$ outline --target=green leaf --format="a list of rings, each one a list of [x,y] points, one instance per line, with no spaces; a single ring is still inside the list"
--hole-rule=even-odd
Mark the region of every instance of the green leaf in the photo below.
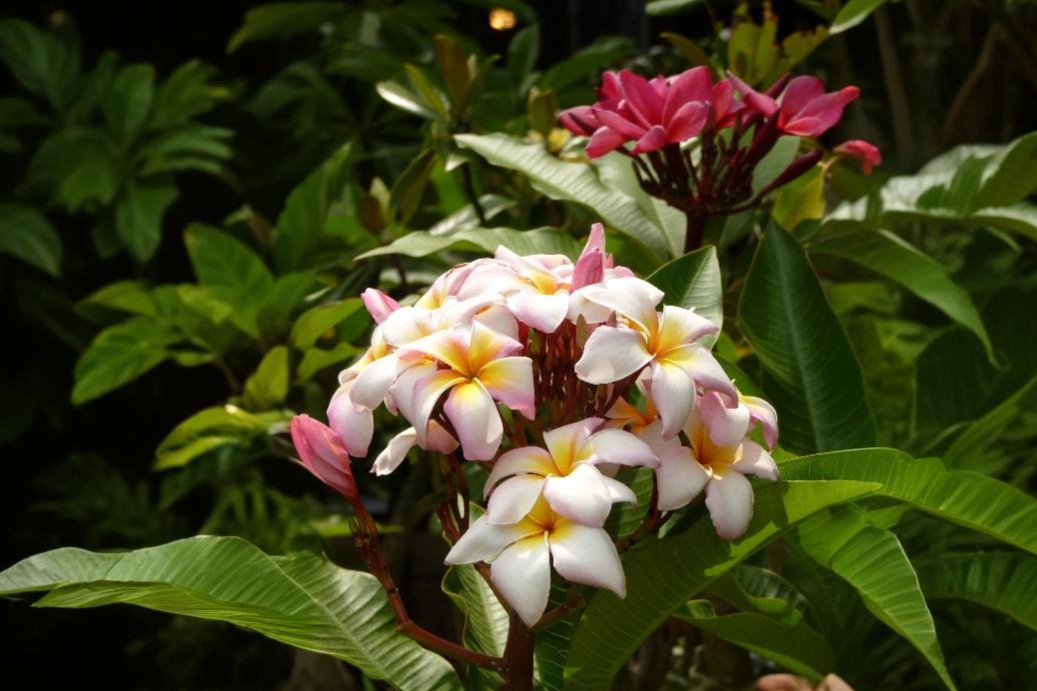
[[[560,93],[565,89],[576,84],[586,82],[589,75],[594,75],[595,80],[602,69],[618,63],[632,54],[635,49],[633,41],[629,37],[603,36],[566,59],[556,63],[538,80],[538,86],[542,89],[552,89]]]
[[[979,532],[1037,555],[1037,500],[1023,492],[998,480],[975,473],[947,470],[938,459],[913,459],[905,453],[891,449],[871,449],[828,453],[789,460],[780,465],[781,477],[787,480],[846,480],[880,483],[874,494],[906,503],[917,509]]]
[[[467,58],[457,41],[448,35],[441,34],[434,37],[439,65],[448,94],[454,105],[463,103],[466,99],[471,81],[467,63]]]
[[[89,295],[80,302],[84,305],[97,305],[124,312],[145,316],[156,317],[158,312],[147,285],[138,281],[123,280],[109,284]]]
[[[247,43],[275,38],[284,38],[303,32],[315,32],[326,22],[336,22],[346,17],[347,8],[339,2],[280,2],[266,3],[246,11],[244,24],[234,33],[227,46],[227,52],[233,52]]]
[[[806,173],[780,188],[777,193],[771,213],[775,220],[786,230],[793,231],[801,222],[820,219],[824,216],[825,206],[824,192],[825,188],[825,178],[821,164],[812,168]]]
[[[181,65],[161,83],[155,95],[151,127],[156,130],[178,125],[186,125],[194,118],[210,110],[217,102],[229,96],[228,90],[211,84],[218,72],[215,68],[198,60],[192,60]]]
[[[448,116],[447,107],[444,96],[431,84],[426,76],[417,66],[405,63],[404,68],[411,82],[420,95],[422,101],[421,105],[433,111],[439,119],[446,121]]]
[[[552,228],[541,228],[529,230],[517,230],[506,228],[474,228],[443,236],[434,236],[425,231],[411,232],[388,245],[371,250],[359,256],[358,260],[383,255],[400,254],[413,257],[423,257],[450,248],[469,251],[493,253],[500,244],[520,254],[562,254],[575,259],[582,249],[579,243],[560,230]]]
[[[540,52],[540,30],[538,24],[532,24],[518,31],[511,39],[508,45],[506,69],[512,86],[520,94],[525,92],[527,83],[535,68]]]
[[[47,591],[37,606],[77,608],[126,603],[175,614],[226,621],[296,647],[330,655],[353,664],[373,680],[384,680],[399,690],[458,689],[461,685],[449,663],[396,631],[396,623],[391,607],[376,579],[369,574],[341,569],[324,559],[309,554],[273,558],[239,538],[203,536],[177,541],[162,546],[122,553],[94,553],[68,547],[29,557],[0,574],[0,595]]]
[[[153,66],[146,64],[132,64],[121,69],[102,99],[102,109],[108,129],[124,147],[140,133],[150,113],[155,91],[155,71]]]
[[[495,656],[503,656],[509,631],[509,616],[490,587],[472,565],[456,565],[449,568],[443,579],[443,590],[462,614],[465,623],[462,632],[462,642],[468,648]],[[498,689],[503,680],[499,673],[472,665],[468,667],[467,689]]]
[[[415,157],[395,182],[390,193],[390,206],[394,209],[397,220],[401,226],[406,226],[420,206],[422,198],[429,182],[429,177],[436,162],[436,151],[432,149],[427,149]]]
[[[976,603],[1001,612],[1031,629],[1037,630],[1037,559],[1030,556],[1005,552],[978,552],[970,553],[945,554],[915,561],[915,566],[923,590],[928,600],[963,600]]]
[[[115,211],[116,229],[121,240],[132,256],[142,262],[149,260],[157,249],[161,240],[162,220],[166,211],[179,195],[178,189],[172,185],[145,185],[132,183],[127,184],[117,202]]]
[[[288,393],[289,377],[288,348],[280,344],[268,351],[253,374],[246,381],[244,385],[244,400],[247,407],[256,410],[265,410],[283,402]]]
[[[59,235],[44,216],[30,207],[0,202],[0,252],[20,259],[56,277],[60,275],[62,244]]]
[[[703,0],[648,0],[645,5],[645,11],[648,16],[657,17],[675,15],[690,10],[696,6],[702,4]]]
[[[935,306],[948,316],[973,332],[982,344],[989,358],[993,359],[994,355],[990,340],[976,307],[967,291],[956,284],[937,261],[888,231],[863,231],[840,233],[809,246],[811,252],[834,255],[865,267],[901,285],[920,298]]]
[[[728,542],[718,537],[709,517],[700,518],[687,532],[663,538],[631,551],[624,561],[627,583],[627,597],[622,600],[606,590],[595,593],[574,632],[566,670],[566,689],[576,690],[609,688],[611,679],[641,643],[670,616],[717,578],[728,572],[768,543],[807,518],[828,507],[865,496],[880,486],[873,482],[835,481],[776,483],[756,488],[754,515],[746,533],[736,541]],[[848,453],[866,455],[872,452],[858,451]]]
[[[227,288],[246,298],[251,302],[259,299],[271,290],[274,282],[272,274],[258,254],[230,234],[213,227],[200,224],[191,224],[184,233],[184,240],[195,273],[201,285]]]
[[[702,48],[694,41],[683,35],[674,32],[664,31],[659,34],[661,38],[665,40],[671,44],[691,66],[710,66],[710,58]],[[651,2],[646,6],[646,10],[651,6]],[[684,2],[688,0],[677,0],[680,2]]]
[[[273,246],[275,262],[281,272],[299,268],[305,255],[317,247],[323,233],[330,208],[343,192],[350,158],[351,144],[346,144],[333,154],[301,184],[292,191],[276,223],[276,232]]]
[[[752,190],[756,194],[779,176],[796,157],[799,150],[800,138],[793,136],[782,136],[777,141],[772,149],[764,156],[753,170],[752,175]]]
[[[117,150],[113,142],[98,131],[79,127],[71,127],[55,132],[47,137],[35,152],[29,166],[28,177],[32,183],[48,189],[54,201],[74,212],[89,206],[104,206],[110,203],[115,196],[123,177]]]
[[[803,622],[791,625],[781,623],[761,614],[751,613],[737,613],[718,616],[709,600],[692,600],[675,617],[717,637],[776,662],[780,666],[817,682],[834,668],[835,656],[825,637]]]
[[[800,526],[798,545],[814,560],[830,569],[855,589],[870,612],[914,646],[926,658],[949,689],[957,688],[948,672],[938,640],[934,623],[914,569],[896,536],[888,530],[869,525],[857,511],[832,511],[827,515],[814,517]]]
[[[396,81],[389,80],[376,83],[376,91],[385,101],[411,114],[431,120],[442,120],[441,116],[431,107],[426,103],[425,99],[407,87]]]
[[[492,164],[523,173],[539,191],[553,199],[575,202],[590,209],[609,226],[629,235],[641,242],[656,255],[658,261],[678,257],[679,251],[673,238],[649,215],[635,199],[607,186],[599,176],[593,166],[579,162],[567,162],[554,157],[539,143],[527,144],[505,134],[477,135],[455,135],[455,141],[481,155]]]
[[[80,405],[122,386],[149,371],[169,357],[169,346],[178,341],[179,337],[150,318],[136,317],[101,331],[82,354],[76,364],[72,397],[73,404]]]
[[[887,0],[849,0],[837,14],[829,30],[830,34],[836,34],[841,33],[861,23],[873,12],[887,2]]]
[[[989,474],[1002,472],[1005,468],[1001,450],[997,442],[1009,434],[1016,443],[1024,440],[1022,433],[1026,430],[1025,419],[1037,406],[1037,375],[981,417],[964,428],[943,454],[944,461],[949,468],[972,470]]]
[[[311,308],[299,316],[292,327],[290,338],[293,345],[301,350],[311,346],[328,330],[354,315],[363,308],[363,302],[358,298],[351,298],[333,303],[321,305]]]
[[[460,230],[464,230],[478,227],[479,223],[478,215],[472,204],[468,203],[457,211],[444,218],[428,229],[429,234],[435,236],[450,235]],[[516,206],[516,201],[502,195],[490,194],[480,195],[479,202],[487,221],[491,220],[501,213]]]
[[[739,325],[763,365],[763,389],[777,409],[782,423],[782,445],[787,449],[804,452],[869,446],[875,439],[874,424],[867,403],[861,370],[847,336],[827,301],[816,275],[799,243],[787,232],[771,223],[757,250],[739,304]]]
[[[338,344],[329,350],[317,348],[309,348],[305,351],[302,359],[297,367],[296,374],[299,380],[304,381],[308,380],[319,371],[332,365],[341,363],[355,356],[363,353],[364,349],[345,342]]]
[[[60,110],[69,104],[74,96],[80,74],[80,57],[77,48],[57,36],[38,29],[29,22],[19,19],[2,19],[0,23],[0,58],[7,66],[18,83],[28,91],[46,99],[55,110]]]
[[[721,328],[723,324],[723,292],[721,272],[715,246],[706,246],[669,262],[661,267],[646,279],[665,293],[663,303],[689,309],[693,309],[699,314],[711,320]],[[700,340],[710,348],[718,337],[714,335]]]
[[[176,426],[156,448],[154,468],[160,470],[183,466],[214,449],[230,445],[242,445],[274,431],[283,431],[291,417],[290,413],[281,411],[252,414],[236,406],[228,405],[202,409]]]

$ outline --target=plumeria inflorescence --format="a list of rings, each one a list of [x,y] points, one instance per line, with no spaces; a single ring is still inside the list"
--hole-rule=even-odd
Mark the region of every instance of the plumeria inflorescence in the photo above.
[[[692,309],[662,304],[664,293],[615,262],[605,249],[604,229],[597,223],[576,263],[561,255],[518,255],[501,246],[494,256],[455,267],[438,278],[425,294],[408,307],[372,288],[362,298],[377,323],[369,350],[339,377],[340,385],[328,408],[330,428],[302,415],[293,422],[293,437],[305,467],[353,502],[369,568],[379,569],[376,528],[363,507],[350,468],[350,458],[367,456],[374,427],[373,411],[381,405],[410,423],[377,456],[370,470],[380,476],[394,471],[414,447],[439,455],[449,496],[437,513],[452,547],[445,561],[452,564],[476,563],[499,595],[528,627],[535,626],[547,608],[552,569],[568,582],[606,588],[624,597],[626,586],[619,551],[631,542],[630,535],[618,544],[604,527],[614,503],[637,503],[635,492],[617,478],[623,466],[654,470],[652,505],[638,536],[663,524],[669,515],[702,495],[719,536],[731,540],[743,534],[752,515],[753,489],[745,474],[776,480],[778,469],[769,452],[776,444],[777,424],[775,410],[762,399],[742,395],[704,343],[719,327]],[[468,489],[459,459],[485,466],[483,515],[470,522]],[[377,574],[394,593],[390,576]]]

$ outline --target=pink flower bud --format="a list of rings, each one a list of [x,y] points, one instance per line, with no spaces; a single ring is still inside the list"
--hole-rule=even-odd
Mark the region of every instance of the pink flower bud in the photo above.
[[[353,504],[359,503],[359,495],[350,466],[351,462],[345,445],[341,438],[327,426],[303,413],[294,417],[291,423],[291,436],[302,465],[323,482],[336,490],[344,496]]]
[[[870,143],[863,140],[850,140],[834,148],[834,152],[840,156],[857,159],[860,164],[862,171],[865,175],[870,175],[875,165],[879,165],[882,161],[880,152],[878,148]]]
[[[368,288],[361,294],[361,298],[365,306],[375,321],[380,324],[393,312],[400,307],[398,302],[383,292],[375,288]]]

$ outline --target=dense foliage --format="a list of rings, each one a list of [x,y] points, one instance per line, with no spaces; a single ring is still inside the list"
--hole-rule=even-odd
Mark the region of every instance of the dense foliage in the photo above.
[[[120,608],[83,613],[29,612],[18,600],[2,604],[26,668],[66,647],[91,678],[117,688],[494,688],[515,676],[500,664],[518,609],[534,628],[535,679],[542,689],[745,689],[760,675],[784,669],[815,682],[833,671],[858,688],[1031,688],[1037,671],[1037,507],[1032,488],[1037,432],[1037,260],[1037,112],[1037,11],[1025,1],[712,3],[655,0],[618,11],[609,34],[575,45],[558,8],[503,1],[488,29],[489,3],[394,2],[283,2],[249,8],[221,52],[152,64],[98,47],[67,13],[0,19],[4,94],[0,99],[0,280],[11,355],[4,360],[0,441],[14,473],[6,496],[11,532],[0,594],[44,593],[35,605],[70,609],[126,602],[180,617]],[[353,456],[349,485],[314,469],[322,454],[294,449],[288,427],[297,413],[327,420],[328,399],[358,371],[385,317],[369,298],[411,305],[450,267],[491,255],[560,255],[578,263],[598,241],[586,235],[597,221],[607,227],[607,252],[663,295],[651,305],[693,309],[718,327],[695,334],[742,393],[777,409],[777,446],[763,423],[745,443],[770,448],[778,471],[755,473],[753,520],[730,531],[702,498],[661,506],[650,467],[626,467],[615,476],[639,501],[617,503],[595,528],[619,544],[626,597],[556,576],[538,612],[496,594],[479,558],[444,561],[472,509],[457,496],[481,498],[488,467],[398,444],[398,407],[366,406],[374,431],[367,457],[348,439],[334,462]],[[572,361],[581,382],[620,387],[643,415],[653,392],[624,378],[598,380]],[[522,355],[553,347],[541,304],[510,310],[545,336]],[[387,479],[365,472],[387,446],[399,468]],[[573,416],[544,404],[555,428],[610,409],[582,408]],[[495,457],[481,451],[461,428],[461,452],[472,462]],[[344,497],[317,485],[291,461],[299,458]],[[586,323],[572,317],[556,338],[575,338]],[[795,107],[790,92],[824,100],[824,107]],[[620,308],[601,329],[636,325]],[[521,407],[499,397],[507,430]],[[401,625],[396,584],[416,624]],[[635,75],[692,75],[651,85]],[[432,639],[465,645],[462,656]],[[264,56],[244,71],[239,56]],[[370,537],[382,545],[372,568]]]

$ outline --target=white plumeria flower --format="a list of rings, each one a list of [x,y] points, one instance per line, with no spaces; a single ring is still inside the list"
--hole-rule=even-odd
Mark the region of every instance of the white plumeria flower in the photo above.
[[[393,472],[402,462],[413,447],[419,444],[418,436],[414,427],[410,427],[394,437],[377,457],[371,469],[372,473],[379,476],[387,475]],[[426,435],[422,442],[421,446],[424,450],[442,453],[450,453],[457,449],[459,443],[438,422],[431,421]]]
[[[403,404],[397,396],[397,404],[417,430],[426,430],[437,403],[449,391],[443,410],[457,434],[465,457],[471,460],[490,460],[497,454],[503,435],[503,426],[496,405],[497,401],[531,419],[535,417],[534,383],[531,358],[515,355],[522,350],[522,344],[476,321],[471,326],[458,326],[428,336],[401,349],[401,358],[433,359],[440,367],[414,382],[414,387]]]
[[[575,365],[576,374],[583,380],[593,384],[606,384],[621,380],[650,365],[648,392],[662,419],[664,436],[671,437],[679,432],[691,413],[697,384],[708,390],[719,390],[733,397],[737,395],[729,378],[707,348],[696,342],[702,337],[719,331],[716,324],[690,310],[665,305],[661,314],[654,309],[663,296],[659,291],[640,279],[622,278],[582,289],[586,299],[615,311],[626,322],[617,326],[597,326],[585,345],[582,357]]]
[[[751,431],[755,423],[761,426],[764,440],[769,448],[773,449],[777,442],[777,413],[773,406],[762,398],[747,396],[736,390],[737,398],[732,402],[728,396],[721,396],[724,406],[709,406],[703,421],[709,430],[710,436],[717,444],[724,445],[734,443],[743,437],[747,428]]]
[[[512,525],[493,525],[481,516],[451,549],[446,558],[447,564],[465,564],[492,559],[491,578],[496,588],[527,626],[533,627],[546,610],[551,582],[551,566],[568,581],[609,589],[621,598],[626,594],[625,575],[616,549],[609,534],[599,526],[588,526],[572,521],[552,510],[545,500],[536,503],[525,517]]]
[[[691,443],[691,448],[681,446],[677,438],[666,440],[660,429],[649,427],[640,436],[659,454],[660,466],[656,471],[659,509],[668,511],[684,507],[705,488],[706,505],[718,534],[724,539],[733,540],[745,532],[753,512],[753,490],[745,475],[754,475],[771,480],[778,480],[778,469],[774,460],[764,448],[744,436],[748,431],[748,422],[741,426],[737,441],[720,445],[712,436],[704,420],[718,414],[715,408],[725,406],[717,392],[708,392],[701,397],[685,431]],[[725,430],[726,437],[734,436],[731,430]]]
[[[636,497],[629,487],[601,473],[596,466],[605,463],[631,466],[646,465],[655,467],[657,463],[653,450],[632,434],[622,430],[609,428],[595,432],[605,420],[598,418],[589,418],[543,433],[546,449],[533,446],[519,447],[504,454],[497,460],[485,485],[484,494],[489,496],[486,517],[490,524],[513,524],[528,513],[542,495],[553,510],[571,520],[590,526],[601,526],[607,517],[614,502],[624,501],[636,504]]]

